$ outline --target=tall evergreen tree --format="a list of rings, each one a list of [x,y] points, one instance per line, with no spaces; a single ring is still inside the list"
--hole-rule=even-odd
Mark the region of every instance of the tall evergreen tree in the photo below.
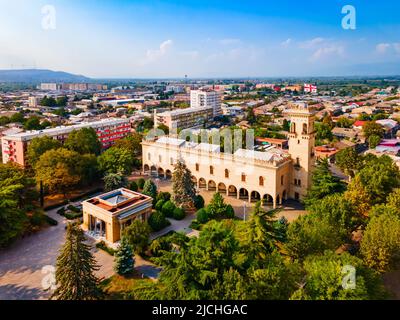
[[[309,191],[305,200],[305,204],[308,206],[313,204],[315,200],[316,201],[322,199],[326,196],[336,193],[344,192],[346,188],[344,184],[340,180],[340,179],[332,175],[330,171],[328,162],[325,158],[325,160],[319,162],[317,166],[312,175],[312,186]]]
[[[157,193],[157,188],[153,181],[149,179],[149,180],[146,181],[143,187],[143,189],[142,193],[149,196],[153,198],[154,201],[156,201]]]
[[[90,246],[85,243],[85,237],[81,228],[78,225],[70,224],[67,227],[66,241],[57,260],[56,269],[56,282],[57,288],[51,298],[59,300],[98,300],[101,296],[101,292],[98,286],[99,280],[93,273],[99,269],[90,250]]]
[[[173,191],[172,200],[176,206],[181,207],[188,207],[193,206],[196,199],[196,194],[195,185],[193,181],[193,177],[191,172],[183,162],[180,161],[179,160],[175,166],[172,180],[173,182]]]
[[[121,275],[127,275],[132,273],[134,269],[134,261],[132,248],[126,238],[127,237],[122,237],[121,243],[119,248],[115,255],[115,263],[114,268],[115,272],[116,272]]]
[[[277,211],[273,210],[267,212],[263,210],[261,206],[261,202],[258,202],[255,207],[250,220],[247,223],[247,228],[246,236],[247,244],[249,252],[252,252],[256,258],[260,260],[264,260],[268,254],[272,252],[279,237],[278,235],[278,231],[275,226],[275,219]]]

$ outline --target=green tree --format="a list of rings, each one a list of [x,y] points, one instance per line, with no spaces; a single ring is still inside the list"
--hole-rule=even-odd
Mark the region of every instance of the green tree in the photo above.
[[[351,177],[354,177],[358,169],[360,169],[360,165],[361,159],[357,152],[356,152],[355,148],[347,148],[340,151],[335,155],[336,161],[337,166],[347,175]]]
[[[378,275],[364,266],[361,260],[345,252],[344,254],[338,255],[331,251],[327,251],[323,256],[311,256],[306,259],[303,267],[305,272],[305,276],[301,288],[294,292],[291,299],[296,300],[360,300],[381,299],[386,296],[381,280]],[[353,283],[346,281],[345,276],[351,271],[348,267],[355,268],[356,275],[354,287],[352,287]],[[345,288],[348,284],[348,289]]]
[[[366,265],[380,272],[383,272],[397,268],[400,261],[400,217],[389,213],[385,213],[378,216],[373,216],[366,229],[362,238],[360,250]]]
[[[63,300],[98,300],[101,296],[101,292],[98,287],[99,281],[94,274],[99,268],[96,264],[89,245],[85,243],[86,241],[83,231],[78,225],[69,224],[67,227],[66,241],[57,259],[56,268],[56,282],[57,288],[52,296],[52,299]]]
[[[369,138],[372,136],[378,136],[382,139],[384,135],[384,131],[381,125],[377,124],[377,123],[372,121],[368,121],[363,127],[363,134],[366,140],[369,141]]]
[[[125,176],[115,173],[109,173],[103,178],[104,184],[104,188],[106,192],[112,191],[117,189],[125,187],[127,184],[127,180]]]
[[[132,248],[125,237],[122,237],[120,245],[115,255],[114,268],[115,272],[119,274],[120,275],[128,275],[133,273],[134,269],[134,260]]]
[[[246,224],[246,233],[245,235],[247,251],[250,253],[259,261],[265,260],[266,258],[275,248],[279,238],[274,223],[276,219],[277,210],[264,211],[261,205],[261,202],[257,202],[250,219]]]
[[[171,218],[173,217],[173,213],[176,207],[173,202],[169,200],[170,201],[167,201],[163,204],[161,212],[162,211],[166,217],[170,217]]]
[[[325,123],[315,123],[316,135],[316,139],[319,140],[326,140],[331,141],[333,138],[332,130],[330,125]]]
[[[333,194],[328,196],[327,196],[319,201],[314,202],[311,206],[308,207],[308,212],[315,215],[317,217],[326,221],[329,225],[335,226],[336,230],[340,232],[343,236],[343,241],[350,237],[351,233],[357,228],[359,224],[359,220],[356,211],[350,201],[344,198],[343,194]]]
[[[394,189],[392,193],[390,193],[387,199],[387,204],[390,206],[400,209],[400,188],[396,188],[398,189]]]
[[[384,155],[380,157],[374,157],[367,161],[366,165],[358,174],[362,186],[363,186],[370,197],[372,204],[376,204],[385,203],[388,196],[394,189],[400,187],[400,171],[398,167],[389,156]]]
[[[138,186],[136,182],[134,181],[133,181],[128,184],[128,188],[133,191],[136,192],[138,191]]]
[[[21,113],[20,112],[13,114],[10,118],[10,123],[23,123],[25,120],[24,115]]]
[[[220,219],[225,217],[226,215],[227,204],[225,203],[224,199],[220,193],[215,193],[212,198],[208,207],[208,211],[210,215],[213,219]]]
[[[152,213],[148,221],[149,226],[151,227],[152,231],[156,232],[161,230],[170,225],[170,223],[165,217],[163,213],[159,211],[157,211]]]
[[[133,155],[127,150],[119,148],[112,147],[99,156],[98,159],[99,167],[102,172],[109,173],[120,173],[125,175],[129,175],[132,171],[133,163]]]
[[[314,214],[311,214],[306,216],[302,216],[290,224],[289,225],[287,233],[287,242],[284,247],[292,258],[302,260],[309,255],[322,253],[326,250],[337,250],[342,243],[343,245],[343,237],[341,230],[337,230],[336,226],[330,224],[328,220],[320,218]]]
[[[196,192],[192,174],[185,164],[179,160],[175,166],[173,175],[172,180],[173,184],[172,189],[173,189],[172,196],[172,200],[176,206],[181,207],[192,207],[196,199]]]
[[[39,137],[32,139],[28,146],[27,151],[27,156],[29,163],[32,167],[34,167],[41,156],[46,152],[50,150],[55,149],[61,148],[61,144],[59,141],[52,138],[48,136],[42,136],[44,137]]]
[[[57,97],[56,101],[56,105],[60,107],[64,107],[66,106],[68,102],[68,98],[65,96],[59,96],[61,97]]]
[[[28,224],[27,211],[34,211],[36,207],[33,203],[37,200],[38,196],[34,189],[35,185],[34,180],[30,178],[24,170],[16,164],[9,163],[7,164],[0,164],[0,248],[9,244],[24,232]]]
[[[381,141],[381,137],[377,135],[374,134],[374,135],[369,136],[368,140],[369,146],[371,149],[375,149],[380,143]]]
[[[40,123],[40,119],[38,117],[34,116],[31,117],[25,121],[24,125],[24,129],[27,130],[38,130],[42,129],[42,127]]]
[[[80,183],[82,178],[79,174],[79,171],[76,165],[76,161],[81,157],[78,153],[65,149],[61,148],[47,151],[40,157],[35,166],[35,174],[37,182],[42,182],[48,188],[50,192],[61,192],[65,195],[70,190],[75,187]]]
[[[135,156],[139,156],[142,154],[142,150],[141,143],[143,139],[143,136],[139,133],[132,133],[131,135],[127,136],[127,137],[116,141],[114,147],[119,148],[125,149]]]
[[[328,162],[325,158],[325,160],[319,162],[312,174],[312,185],[310,189],[304,202],[308,206],[312,204],[316,201],[322,200],[325,196],[335,193],[340,193],[345,190],[345,186],[340,180],[340,179],[332,175],[330,171]]]
[[[157,188],[153,181],[150,179],[148,179],[145,183],[143,187],[143,189],[142,193],[149,196],[153,198],[153,202],[156,201],[157,193]]]
[[[69,134],[67,139],[64,145],[67,149],[77,152],[81,154],[92,154],[99,155],[101,151],[101,144],[97,136],[96,131],[92,128],[81,128],[83,129],[73,131]]]
[[[139,220],[135,220],[133,223],[124,230],[124,236],[126,236],[127,240],[136,254],[142,254],[147,247],[149,243],[149,238],[151,231],[151,229],[147,222],[143,222]]]
[[[339,118],[336,123],[337,127],[344,128],[351,128],[352,124],[353,126],[354,121],[345,117],[339,117]]]

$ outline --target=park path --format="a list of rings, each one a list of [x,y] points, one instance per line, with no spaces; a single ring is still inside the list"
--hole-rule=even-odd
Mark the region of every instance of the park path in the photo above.
[[[48,299],[51,294],[43,289],[42,282],[48,274],[42,272],[43,267],[55,265],[59,251],[65,240],[65,228],[67,221],[56,213],[57,208],[46,213],[52,218],[58,221],[58,225],[49,227],[31,235],[18,240],[9,247],[4,250],[0,251],[0,300],[39,300]],[[94,249],[94,255],[98,263],[101,266],[96,275],[101,278],[106,278],[114,274],[112,269],[113,263],[113,258],[106,253],[98,249]]]

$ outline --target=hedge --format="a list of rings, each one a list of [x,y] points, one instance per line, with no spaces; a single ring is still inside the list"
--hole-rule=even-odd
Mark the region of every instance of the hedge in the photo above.
[[[157,211],[153,213],[152,213],[148,221],[148,223],[152,230],[155,232],[159,231],[170,225],[171,223],[167,220],[162,212]]]
[[[96,248],[100,249],[106,252],[112,256],[114,256],[116,252],[117,251],[113,249],[109,247],[108,247],[104,241],[102,241],[96,244]]]
[[[163,205],[162,210],[162,214],[163,212],[165,216],[171,218],[173,217],[174,211],[176,207],[173,203],[172,201],[168,201]]]
[[[186,216],[186,215],[185,211],[181,208],[176,207],[173,212],[173,219],[178,220],[183,220]]]

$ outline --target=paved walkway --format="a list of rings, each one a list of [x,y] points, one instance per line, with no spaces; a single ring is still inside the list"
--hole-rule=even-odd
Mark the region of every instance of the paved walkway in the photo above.
[[[65,226],[67,221],[56,213],[57,208],[48,212],[48,215],[59,222],[58,226],[47,227],[43,230],[32,235],[19,240],[6,249],[0,252],[0,300],[28,300],[47,299],[51,294],[43,289],[42,283],[50,273],[42,273],[42,268],[46,266],[54,266],[61,246],[63,245],[65,238]],[[106,278],[114,274],[112,269],[113,265],[113,258],[106,253],[98,249],[94,249],[94,255],[98,263],[101,267],[96,276],[102,278]]]

